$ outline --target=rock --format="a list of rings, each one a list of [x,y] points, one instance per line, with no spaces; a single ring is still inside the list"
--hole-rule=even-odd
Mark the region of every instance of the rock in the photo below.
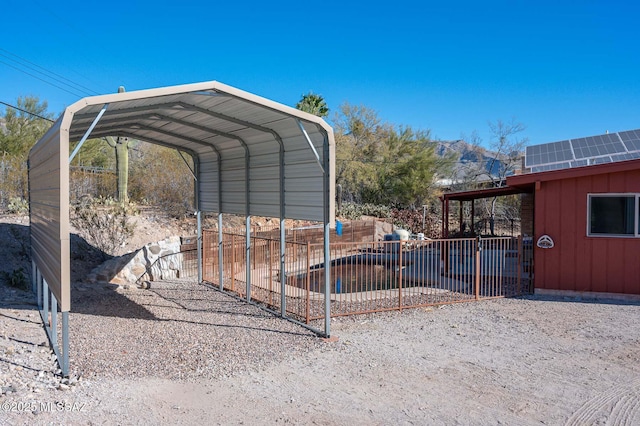
[[[138,276],[140,276],[146,272],[146,268],[144,265],[140,264],[136,264],[132,266],[130,271],[133,275]]]
[[[126,281],[119,277],[115,277],[108,281],[112,284],[122,285],[126,284]]]

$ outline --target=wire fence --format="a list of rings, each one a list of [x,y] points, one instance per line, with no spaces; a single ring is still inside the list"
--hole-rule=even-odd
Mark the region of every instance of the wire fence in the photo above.
[[[497,237],[493,238],[470,238],[438,240],[338,242],[330,243],[330,316],[349,315],[501,297],[507,297],[530,293],[533,288],[532,264],[533,260],[533,248],[531,241],[517,237]],[[282,269],[280,261],[280,239],[252,235],[248,245],[245,235],[223,232],[222,244],[218,244],[218,232],[204,231],[203,236],[203,280],[246,298],[250,294],[250,299],[264,304],[275,311],[281,311],[283,302],[287,314],[305,323],[324,318],[325,269],[324,264],[324,244],[286,240]],[[219,249],[222,249],[222,275],[220,271]]]

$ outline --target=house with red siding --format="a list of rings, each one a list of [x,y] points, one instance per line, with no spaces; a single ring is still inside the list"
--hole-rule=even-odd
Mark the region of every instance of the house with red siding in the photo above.
[[[588,295],[592,297],[614,297],[640,299],[640,159],[623,160],[621,156],[608,162],[590,165],[593,161],[588,160],[577,167],[561,168],[556,170],[525,173],[508,177],[504,187],[460,193],[445,194],[442,199],[448,216],[448,201],[455,200],[462,202],[502,195],[520,193],[522,198],[521,209],[522,233],[531,237],[534,246],[533,263],[534,289],[539,294],[574,295]],[[637,156],[633,153],[625,158]],[[444,238],[448,232],[443,229]]]
[[[640,295],[640,159],[538,173],[532,173],[508,177],[507,186],[523,189],[532,195],[533,239],[534,243],[544,236],[548,236],[553,242],[553,248],[543,248],[534,244],[534,286],[537,293],[578,292],[636,295]]]

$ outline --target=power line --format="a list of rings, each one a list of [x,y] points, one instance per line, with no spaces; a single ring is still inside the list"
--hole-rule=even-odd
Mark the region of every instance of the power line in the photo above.
[[[0,53],[0,55],[18,64],[34,71],[66,86],[74,90],[80,90],[86,94],[94,95],[98,95],[99,93],[85,86],[75,82],[61,75],[49,70],[22,57],[6,50],[0,47],[0,51],[5,53]],[[9,57],[8,55],[12,56],[13,58]]]
[[[19,71],[23,73],[39,80],[45,83],[57,88],[75,96],[82,97],[82,96],[77,93],[71,92],[71,91],[59,86],[48,81],[35,75],[25,71],[13,65],[7,63],[1,60],[0,59],[0,63],[4,64]]]
[[[0,104],[7,106],[25,113],[36,117],[50,122],[54,124],[54,120],[53,120],[28,111],[19,107],[12,105],[2,101],[0,101]]]
[[[83,97],[89,95],[95,95],[99,93],[58,74],[27,60],[4,49],[0,48],[0,58],[4,58],[7,60],[0,59],[0,64],[3,64],[20,72],[68,93],[78,97]],[[5,60],[11,61],[10,63]],[[8,53],[8,55],[2,52]]]

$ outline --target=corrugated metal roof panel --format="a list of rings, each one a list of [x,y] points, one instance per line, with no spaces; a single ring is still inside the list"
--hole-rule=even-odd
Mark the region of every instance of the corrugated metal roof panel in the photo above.
[[[96,123],[90,137],[124,136],[175,148],[195,156],[200,210],[236,214],[251,214],[304,220],[333,221],[334,201],[335,146],[332,129],[321,118],[214,81],[187,85],[113,94],[84,98],[68,107],[52,129],[35,145],[30,154],[32,185],[33,226],[32,243],[37,249],[34,258],[52,287],[58,286],[56,296],[68,308],[68,237],[68,145],[83,137],[101,111],[105,109],[104,115]],[[304,126],[313,149],[299,126]],[[50,189],[51,182],[58,182],[55,189]],[[323,158],[328,149],[329,158]]]

